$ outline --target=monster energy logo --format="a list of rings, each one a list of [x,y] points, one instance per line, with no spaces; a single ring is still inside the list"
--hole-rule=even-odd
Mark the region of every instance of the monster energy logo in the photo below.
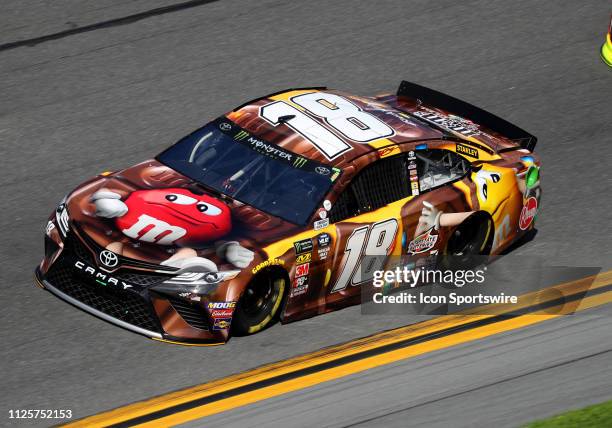
[[[304,166],[306,163],[307,161],[308,160],[302,157],[298,157],[294,160],[293,165],[296,168],[300,168]]]
[[[249,133],[243,130],[240,130],[234,137],[234,139],[238,140],[242,140],[248,137],[249,135]]]
[[[330,179],[333,183],[337,178],[339,175],[341,171],[339,168],[333,167],[332,168],[333,173]]]

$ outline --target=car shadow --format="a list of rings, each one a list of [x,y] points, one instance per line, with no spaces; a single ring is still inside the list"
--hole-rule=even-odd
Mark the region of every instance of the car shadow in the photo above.
[[[526,244],[534,239],[538,232],[536,228],[530,230],[526,233],[519,239],[512,244],[510,246],[500,253],[500,255],[507,255],[512,252]]]

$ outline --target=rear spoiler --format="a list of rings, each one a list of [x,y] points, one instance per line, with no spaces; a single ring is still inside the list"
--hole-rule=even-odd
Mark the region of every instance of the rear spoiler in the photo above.
[[[526,150],[533,151],[537,142],[537,138],[513,124],[473,105],[453,97],[431,89],[406,81],[402,81],[397,92],[398,97],[403,96],[419,100],[424,104],[439,108],[470,120],[504,136],[512,140]]]

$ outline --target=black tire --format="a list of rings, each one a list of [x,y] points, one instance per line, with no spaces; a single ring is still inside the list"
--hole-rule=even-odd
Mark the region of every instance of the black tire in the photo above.
[[[278,313],[287,287],[287,281],[285,277],[277,273],[269,272],[265,272],[257,275],[246,288],[237,305],[232,322],[232,333],[236,335],[246,335],[255,333],[263,329],[273,321]]]
[[[443,263],[444,267],[451,269],[469,269],[474,267],[483,263],[490,252],[494,234],[494,228],[493,221],[490,215],[484,212],[476,212],[455,228],[447,242]]]

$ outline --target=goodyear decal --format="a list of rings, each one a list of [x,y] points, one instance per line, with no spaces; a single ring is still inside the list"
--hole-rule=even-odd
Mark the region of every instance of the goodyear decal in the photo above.
[[[270,259],[260,263],[252,269],[252,273],[255,274],[260,271],[260,270],[270,266],[277,265],[284,265],[284,260],[275,258],[274,259]]]

